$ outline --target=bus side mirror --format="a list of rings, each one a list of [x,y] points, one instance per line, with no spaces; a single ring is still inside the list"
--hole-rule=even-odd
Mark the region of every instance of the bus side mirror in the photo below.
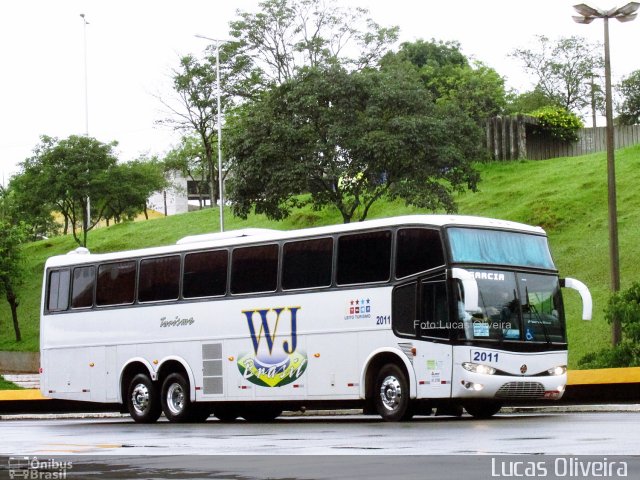
[[[569,288],[577,291],[580,295],[582,300],[583,305],[583,309],[582,320],[592,320],[592,298],[590,292],[588,288],[585,284],[578,280],[571,278],[566,278],[560,280],[561,287]]]
[[[481,311],[478,304],[479,298],[478,284],[473,274],[466,270],[459,268],[451,268],[451,274],[452,278],[459,280],[462,284],[464,292],[464,305],[465,311],[472,313],[476,313]]]

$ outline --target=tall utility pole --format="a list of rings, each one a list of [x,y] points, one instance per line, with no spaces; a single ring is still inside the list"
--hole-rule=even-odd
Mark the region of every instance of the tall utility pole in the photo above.
[[[222,123],[221,110],[221,95],[220,72],[220,56],[219,58],[220,42],[225,41],[225,40],[214,39],[200,35],[194,35],[198,38],[215,42],[216,48],[216,73],[217,95],[217,132],[218,140],[217,144],[218,164],[218,182],[220,207],[219,208],[220,220],[220,231],[224,232],[224,204],[222,160],[222,152],[221,148],[222,136],[221,121]]]
[[[573,7],[581,15],[572,17],[575,22],[582,24],[588,24],[598,17],[604,20],[605,73],[606,136],[607,156],[608,188],[609,243],[611,278],[611,289],[614,293],[620,290],[620,277],[617,214],[615,170],[614,145],[614,133],[612,103],[611,72],[609,38],[609,19],[614,18],[621,22],[628,22],[634,20],[637,16],[636,12],[640,6],[639,2],[631,2],[624,6],[608,10],[596,9],[585,4],[578,4]],[[612,343],[615,347],[620,343],[622,334],[620,318],[612,318]]]
[[[89,124],[88,101],[88,65],[87,58],[88,60],[87,51],[87,31],[86,27],[88,24],[84,13],[80,13],[83,23],[84,69],[85,103],[85,136],[89,137]],[[83,227],[84,233],[83,238],[86,238],[86,233],[88,230],[90,223],[90,198],[87,194],[86,209],[83,220]],[[87,174],[89,171],[89,166],[87,163]]]

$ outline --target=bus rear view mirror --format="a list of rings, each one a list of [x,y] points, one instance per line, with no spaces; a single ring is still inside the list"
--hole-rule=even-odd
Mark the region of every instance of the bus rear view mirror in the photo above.
[[[587,286],[582,282],[578,280],[571,278],[566,278],[561,280],[561,286],[567,288],[575,290],[580,294],[582,301],[583,307],[582,320],[592,320],[592,298],[589,290]]]
[[[481,311],[478,304],[479,297],[477,281],[472,273],[466,270],[459,268],[452,268],[451,271],[452,278],[459,280],[461,282],[464,292],[464,306],[466,312],[473,313],[477,313]]]

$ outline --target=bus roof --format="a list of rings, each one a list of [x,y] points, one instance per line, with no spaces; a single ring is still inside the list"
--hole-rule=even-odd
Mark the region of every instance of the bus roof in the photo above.
[[[300,238],[388,227],[395,227],[404,225],[441,227],[450,226],[459,226],[501,229],[541,235],[546,234],[542,228],[514,222],[483,217],[456,215],[407,215],[366,221],[294,230],[281,230],[252,228],[215,233],[187,236],[179,240],[173,245],[99,254],[91,254],[87,249],[79,248],[65,255],[51,256],[46,263],[46,267],[70,265],[107,261],[133,257],[163,255],[205,248],[218,248],[256,243]]]

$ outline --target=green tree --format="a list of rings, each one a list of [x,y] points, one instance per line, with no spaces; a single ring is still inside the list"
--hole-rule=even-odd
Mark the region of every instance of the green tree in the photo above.
[[[618,108],[618,120],[621,125],[634,125],[640,123],[640,70],[636,70],[622,80],[618,86],[618,91],[622,98],[622,102]]]
[[[359,69],[375,65],[392,43],[396,41],[398,34],[398,27],[383,28],[367,16],[369,12],[362,8],[351,9],[340,6],[333,0],[265,0],[259,4],[260,11],[254,13],[238,11],[238,18],[230,23],[230,34],[236,41],[225,46],[234,53],[229,57],[233,65],[231,78],[245,80],[233,82],[238,86],[233,93],[252,98],[256,92],[255,85],[259,86],[258,91],[273,85],[278,85],[291,79],[303,68],[327,67],[338,64],[350,69]]]
[[[521,93],[511,92],[507,94],[507,103],[504,112],[510,115],[519,114],[527,114],[545,107],[555,106],[559,106],[554,98],[548,96],[538,88],[535,88],[531,91]]]
[[[181,57],[179,69],[173,72],[173,86],[176,96],[173,102],[161,100],[165,106],[169,109],[170,115],[159,123],[169,126],[186,134],[192,133],[197,136],[202,146],[204,164],[209,185],[210,203],[213,207],[220,196],[218,190],[218,163],[213,151],[217,151],[217,124],[218,120],[216,71],[215,58],[198,59],[192,55]],[[221,99],[221,108],[226,106],[228,96]],[[223,171],[227,169],[223,166]]]
[[[172,148],[166,155],[164,159],[165,169],[169,171],[175,171],[180,172],[183,177],[191,181],[199,200],[199,208],[203,209],[204,198],[209,192],[207,177],[208,169],[202,144],[196,136],[183,136],[180,141],[180,144]]]
[[[60,140],[51,137],[43,136],[40,144],[34,149],[34,155],[21,164],[20,180],[13,179],[10,186],[16,181],[20,186],[20,191],[29,195],[62,214],[70,227],[75,241],[82,246],[87,246],[87,235],[101,220],[107,207],[108,191],[112,186],[108,178],[110,170],[116,165],[117,159],[112,151],[117,143],[105,144],[93,138],[73,135],[66,139]],[[86,214],[89,201],[91,210],[88,219]]]
[[[0,186],[0,294],[4,295],[10,307],[14,332],[16,341],[20,342],[22,338],[20,330],[17,311],[19,304],[17,289],[22,280],[22,270],[20,252],[20,247],[27,237],[27,228],[24,222],[18,221],[7,190]]]
[[[557,104],[577,114],[592,103],[592,95],[594,91],[594,79],[601,79],[604,66],[600,45],[592,43],[581,37],[575,36],[561,38],[554,42],[544,35],[538,35],[536,48],[516,49],[512,52],[511,56],[521,61],[528,73],[532,75],[536,82],[536,88],[550,98],[554,99]]]
[[[32,168],[29,172],[13,176],[6,191],[6,195],[11,198],[16,217],[21,219],[29,228],[29,237],[34,240],[59,234],[61,225],[55,220],[52,212],[57,209],[55,205],[44,196],[48,189],[48,183],[45,177]],[[68,223],[65,227],[65,235],[68,227]]]
[[[506,104],[506,97],[503,78],[494,70],[479,62],[470,62],[460,50],[460,43],[451,41],[444,42],[433,40],[429,41],[420,40],[402,44],[398,52],[386,54],[382,62],[383,67],[398,62],[408,62],[416,68],[425,86],[435,101],[454,103],[478,123],[502,112]]]
[[[372,204],[382,197],[399,198],[419,207],[452,211],[456,208],[452,192],[476,187],[477,175],[470,162],[480,157],[481,131],[467,115],[450,103],[435,103],[412,67],[400,65],[396,68],[349,72],[339,67],[306,70],[294,79],[264,94],[259,101],[246,105],[229,123],[226,135],[228,150],[234,161],[234,174],[230,182],[230,196],[236,214],[246,218],[251,209],[275,219],[284,218],[308,196],[308,201],[317,209],[331,205],[339,210],[346,224],[353,219],[364,220]]]
[[[605,318],[610,325],[614,318],[619,320],[622,328],[622,339],[619,344],[587,354],[578,363],[583,368],[614,368],[640,366],[640,282],[633,282],[628,289],[612,294],[605,310]]]
[[[104,216],[108,222],[111,218],[117,223],[125,219],[130,220],[143,211],[146,216],[146,207],[147,201],[152,194],[165,188],[167,184],[164,174],[163,165],[156,159],[143,159],[115,165],[111,168],[106,178],[110,185],[105,190],[107,196],[105,200],[106,206]]]

